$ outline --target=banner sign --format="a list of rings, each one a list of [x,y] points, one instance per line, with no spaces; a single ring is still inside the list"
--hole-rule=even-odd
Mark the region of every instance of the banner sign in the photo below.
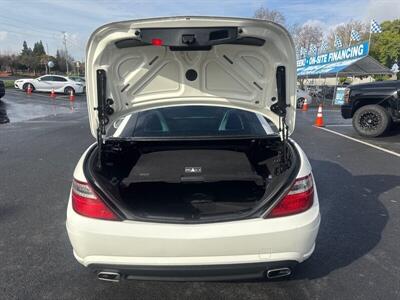
[[[344,100],[345,90],[347,88],[343,87],[338,87],[337,86],[334,100],[334,104],[339,105],[340,105],[344,104]]]
[[[297,66],[298,68],[310,66],[317,65],[332,63],[359,58],[363,57],[368,55],[369,43],[365,42],[360,44],[351,46],[347,48],[339,49],[335,51],[321,54],[319,55],[307,57],[303,59],[297,60]]]

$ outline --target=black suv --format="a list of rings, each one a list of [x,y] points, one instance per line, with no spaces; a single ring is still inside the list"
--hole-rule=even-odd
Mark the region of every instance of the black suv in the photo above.
[[[5,88],[4,83],[1,79],[0,82],[0,98],[2,98],[5,94]]]
[[[345,104],[341,105],[341,112],[344,119],[353,118],[353,126],[357,133],[365,137],[376,137],[384,133],[390,126],[392,122],[400,122],[400,80],[395,81],[384,81],[353,85],[346,88],[344,100]]]

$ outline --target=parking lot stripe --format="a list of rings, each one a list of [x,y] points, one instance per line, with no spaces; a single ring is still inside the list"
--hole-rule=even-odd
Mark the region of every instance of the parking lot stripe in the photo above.
[[[328,127],[350,127],[353,125],[351,124],[329,124],[324,126]]]
[[[41,123],[45,124],[50,123],[48,124],[54,123],[58,123],[56,124],[63,123],[80,123],[83,121],[79,120],[28,120],[24,121],[20,121],[23,123]]]
[[[27,95],[25,96],[29,97],[24,91],[18,90],[8,90],[10,89],[6,90],[6,94],[16,95],[18,96],[23,95]],[[49,92],[34,92],[36,93],[32,93],[33,98],[36,96],[52,100],[49,95]],[[68,99],[69,97],[69,95],[57,94],[56,95],[56,100],[57,98]]]
[[[371,147],[382,151],[393,155],[399,157],[400,157],[400,153],[395,152],[378,146],[372,144],[349,136],[343,134],[323,127],[319,127],[312,125],[316,128],[321,129],[326,131],[343,137],[356,142],[366,145]]]
[[[340,110],[328,109],[323,109],[323,112],[340,112]],[[313,111],[317,112],[318,110],[318,108],[310,108],[309,111]]]

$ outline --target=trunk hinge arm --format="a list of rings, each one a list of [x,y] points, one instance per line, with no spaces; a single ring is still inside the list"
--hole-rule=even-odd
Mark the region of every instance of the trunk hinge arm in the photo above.
[[[286,97],[286,70],[285,66],[278,66],[276,71],[277,99],[274,96],[271,100],[275,103],[271,105],[271,111],[278,115],[279,119],[279,131],[281,135],[282,139],[282,143],[278,165],[275,170],[276,175],[281,174],[289,168],[291,164],[290,155],[288,148],[288,130],[289,128],[286,122],[287,107],[291,107],[287,104]]]
[[[291,167],[291,158],[289,150],[288,141],[288,132],[289,128],[287,124],[286,123],[285,116],[283,116],[279,118],[279,131],[281,135],[282,139],[281,152],[280,150],[279,165],[276,169],[275,171],[276,175],[282,174],[284,172]]]
[[[103,146],[105,143],[106,126],[109,121],[106,110],[107,109],[106,100],[106,73],[104,69],[100,69],[96,71],[97,79],[97,94],[98,98],[97,100],[98,106],[93,109],[97,110],[98,120],[97,136],[98,156],[98,160],[97,165],[100,170],[102,168],[102,164]]]

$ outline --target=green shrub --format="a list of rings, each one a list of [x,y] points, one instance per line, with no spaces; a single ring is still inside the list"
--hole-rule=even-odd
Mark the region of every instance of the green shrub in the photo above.
[[[389,80],[392,78],[388,75],[374,75],[373,78],[377,81],[382,81]]]
[[[5,87],[6,88],[14,88],[14,80],[3,80]]]

